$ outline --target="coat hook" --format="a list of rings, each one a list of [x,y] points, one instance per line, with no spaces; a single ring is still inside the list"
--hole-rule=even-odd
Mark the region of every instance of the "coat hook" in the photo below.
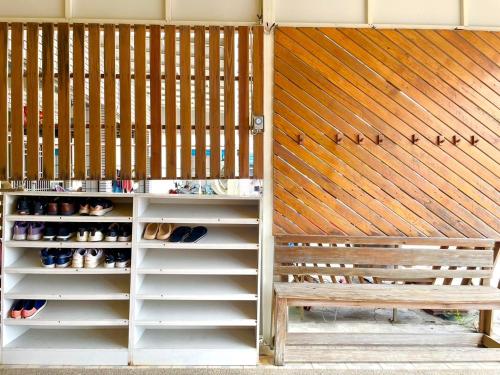
[[[342,142],[343,138],[343,137],[342,133],[337,133],[335,137],[335,142],[336,144],[340,144]]]
[[[379,145],[384,141],[384,136],[380,134],[377,135],[376,143]]]
[[[258,21],[261,26],[263,22],[263,16],[264,15],[260,14],[255,15],[257,16]]]
[[[360,144],[364,141],[364,136],[362,134],[358,134],[357,137],[357,143]]]
[[[299,145],[303,145],[304,141],[304,136],[302,133],[298,135],[297,142]]]
[[[438,135],[437,138],[437,145],[439,146],[445,142],[445,140],[443,136],[442,135]]]
[[[469,142],[473,145],[476,145],[479,141],[479,139],[474,135],[471,136],[471,141]]]
[[[411,138],[412,143],[415,144],[421,139],[415,134],[413,134]]]
[[[460,141],[461,140],[457,135],[453,135],[452,139],[452,143],[455,145],[457,145]]]
[[[276,23],[272,23],[270,26],[269,22],[266,22],[264,29],[264,30],[267,34],[271,33],[276,26]]]

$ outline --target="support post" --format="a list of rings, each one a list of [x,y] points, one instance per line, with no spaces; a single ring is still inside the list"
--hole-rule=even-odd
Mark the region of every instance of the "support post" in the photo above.
[[[287,300],[284,298],[280,298],[277,296],[275,296],[275,304],[274,319],[275,323],[274,352],[274,364],[277,366],[282,366],[284,363],[284,354],[286,337],[287,333],[288,311]]]

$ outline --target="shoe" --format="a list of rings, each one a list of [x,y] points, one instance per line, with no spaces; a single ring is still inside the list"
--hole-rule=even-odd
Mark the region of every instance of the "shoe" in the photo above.
[[[146,227],[143,235],[143,239],[149,240],[153,240],[156,239],[157,234],[159,230],[160,225],[157,223],[148,223]]]
[[[97,199],[91,203],[90,208],[90,215],[93,216],[102,216],[114,209],[113,204],[110,200],[106,199]]]
[[[107,268],[114,268],[115,266],[115,257],[112,251],[108,251],[105,256],[104,267]]]
[[[202,226],[195,226],[191,231],[188,236],[185,237],[182,241],[182,242],[186,242],[190,243],[197,242],[206,235],[208,231],[206,227]]]
[[[17,199],[16,208],[17,214],[22,215],[30,215],[31,213],[31,209],[32,205],[30,199],[27,197],[21,197]]]
[[[26,301],[24,300],[16,300],[13,304],[10,310],[10,317],[14,319],[21,319],[25,304]]]
[[[42,199],[36,199],[33,201],[32,208],[32,214],[35,215],[45,215],[47,211],[47,203]]]
[[[115,262],[115,267],[118,268],[125,268],[130,266],[130,261],[131,259],[130,252],[125,249],[121,250],[117,250],[119,251],[116,253]]]
[[[76,211],[76,205],[73,199],[69,198],[65,198],[67,199],[62,199],[59,203],[59,214],[64,216],[68,216],[73,215]]]
[[[83,216],[84,214],[85,216],[90,214],[90,199],[86,198],[80,202],[79,209],[79,214]]]
[[[13,229],[13,237],[12,235],[13,240],[26,240],[27,236],[28,224],[27,222],[15,222]]]
[[[92,227],[89,232],[89,234],[88,241],[93,242],[98,242],[103,240],[104,236],[101,228],[99,227]]]
[[[96,268],[104,259],[104,254],[102,249],[97,249],[93,248],[95,249],[89,249],[87,253],[84,258],[84,264],[85,268]]]
[[[85,226],[81,226],[77,231],[77,236],[76,241],[81,242],[85,242],[89,241],[89,228]]]
[[[181,242],[190,234],[191,230],[191,228],[186,226],[181,226],[176,228],[175,228],[169,238],[169,242]]]
[[[57,250],[55,249],[45,248],[47,249],[43,249],[40,251],[40,255],[42,266],[42,267],[47,268],[55,268],[56,264]]]
[[[119,230],[119,225],[116,223],[114,223],[110,225],[109,226],[105,232],[105,234],[104,241],[109,242],[115,242],[118,240]]]
[[[58,230],[58,224],[48,223],[45,228],[44,234],[43,235],[43,239],[49,241],[55,240],[57,236]]]
[[[34,317],[47,305],[47,301],[45,300],[29,300],[25,305],[25,306],[21,313],[23,319],[30,319]]]
[[[67,268],[71,264],[73,255],[73,250],[71,249],[61,249],[58,254],[56,258],[56,263],[55,267],[58,268]]]
[[[42,222],[32,222],[28,224],[27,234],[26,239],[30,241],[37,241],[42,239],[43,237],[44,232],[45,228],[45,224]]]
[[[57,240],[64,241],[66,241],[70,239],[75,233],[73,228],[71,225],[61,224],[63,225],[59,226],[57,236]]]
[[[58,215],[58,207],[59,207],[58,203],[59,199],[58,198],[54,198],[50,200],[47,205],[47,214],[50,215]]]
[[[83,268],[84,266],[84,259],[85,257],[88,253],[88,249],[86,249],[80,248],[82,249],[78,249],[73,253],[72,262],[71,266],[74,268]]]
[[[128,242],[132,240],[131,227],[131,225],[127,224],[122,224],[124,225],[120,225],[118,237],[118,242]]]
[[[166,223],[162,223],[161,225],[160,223],[159,229],[156,236],[156,239],[161,240],[167,240],[170,236],[172,232],[172,228],[173,228],[172,224]]]

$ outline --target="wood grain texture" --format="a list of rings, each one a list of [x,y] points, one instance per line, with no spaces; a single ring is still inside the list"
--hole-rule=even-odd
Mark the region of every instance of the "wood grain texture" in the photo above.
[[[205,86],[206,82],[205,77],[205,28],[202,26],[197,26],[195,29],[194,51],[195,57],[195,145],[196,149],[195,164],[195,177],[201,179],[206,179],[206,93]]]
[[[239,164],[239,178],[250,178],[249,167],[249,134],[250,130],[249,95],[249,27],[245,26],[240,26],[238,29],[238,95],[239,117],[238,121],[239,137],[239,152],[238,156]]]
[[[209,119],[210,125],[210,178],[214,179],[220,177],[220,115],[221,111],[220,104],[220,28],[217,26],[210,26],[209,31],[209,75],[210,79],[209,98],[209,103],[210,113]]]
[[[126,24],[119,24],[119,61],[120,83],[120,126],[119,130],[120,144],[120,160],[121,158],[120,175],[120,179],[132,179],[132,133],[131,110],[131,54],[130,50],[131,46],[131,26]]]
[[[264,49],[263,26],[257,26],[252,28],[253,36],[253,87],[253,115],[264,115]],[[259,179],[263,179],[263,134],[255,134],[253,140],[254,144],[253,151],[254,168],[253,177]]]
[[[49,180],[54,179],[55,175],[54,157],[55,137],[54,110],[54,25],[50,23],[44,23],[42,27],[42,109],[43,113],[42,128],[42,162],[43,178]]]
[[[98,24],[91,24],[88,26],[89,32],[88,48],[89,58],[89,151],[89,166],[90,164],[89,178],[93,180],[99,180],[101,177],[101,147],[102,143],[101,138],[101,71],[100,66],[101,62],[100,55],[100,29]]]
[[[165,102],[166,146],[167,178],[172,179],[177,178],[177,130],[176,97],[176,30],[174,25],[167,25],[165,28],[165,71],[166,78],[165,83]]]
[[[70,106],[70,75],[69,66],[70,62],[69,49],[69,24],[65,23],[60,23],[57,25],[58,39],[58,113],[57,134],[58,142],[58,178],[62,180],[68,180],[72,178],[71,147]]]
[[[8,24],[3,21],[0,25],[0,180],[8,180],[8,173],[8,106],[8,49],[7,51],[8,43]]]
[[[160,26],[153,24],[150,28],[149,50],[150,90],[150,98],[151,140],[151,179],[161,179],[162,175],[162,154],[161,150],[162,136],[161,111],[161,48],[160,44],[161,30]]]
[[[74,179],[86,180],[86,107],[85,84],[85,66],[84,62],[85,54],[85,24],[74,24],[73,27],[73,116],[74,138]]]
[[[11,26],[11,85],[10,93],[11,97],[11,155],[17,155],[12,158],[10,163],[11,167],[11,179],[16,180],[20,180],[24,179],[24,129],[23,74],[23,23],[13,23]]]
[[[27,57],[26,80],[26,86],[27,118],[26,122],[27,126],[27,148],[26,175],[29,180],[37,180],[39,177],[38,165],[39,153],[39,77],[38,54],[39,34],[39,25],[36,23],[28,23],[27,28]]]
[[[224,178],[235,178],[235,172],[235,98],[234,69],[234,27],[230,26],[226,26],[224,29],[224,137],[225,141],[224,148]]]
[[[146,29],[144,25],[134,25],[134,74],[135,96],[135,179],[143,179],[147,178],[146,158],[147,149],[146,136]]]
[[[180,98],[181,144],[181,178],[190,179],[192,175],[191,166],[191,82],[191,51],[190,26],[180,26]]]
[[[116,57],[115,25],[111,24],[105,24],[104,28],[104,113],[105,117],[104,121],[105,129],[105,179],[110,180],[116,179],[116,66]]]

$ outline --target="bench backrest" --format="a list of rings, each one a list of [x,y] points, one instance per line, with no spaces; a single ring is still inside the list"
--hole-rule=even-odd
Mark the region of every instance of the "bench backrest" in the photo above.
[[[442,278],[445,284],[451,284],[453,279],[462,279],[461,285],[470,284],[472,279],[488,280],[491,276],[495,258],[498,251],[494,240],[486,239],[417,238],[401,237],[349,237],[310,235],[277,235],[275,239],[275,276],[293,276],[296,282],[308,277],[317,275],[321,282],[324,276],[329,276],[335,282],[337,276],[344,276],[348,282],[354,277],[371,277],[377,280],[398,280],[422,282],[433,282]]]

